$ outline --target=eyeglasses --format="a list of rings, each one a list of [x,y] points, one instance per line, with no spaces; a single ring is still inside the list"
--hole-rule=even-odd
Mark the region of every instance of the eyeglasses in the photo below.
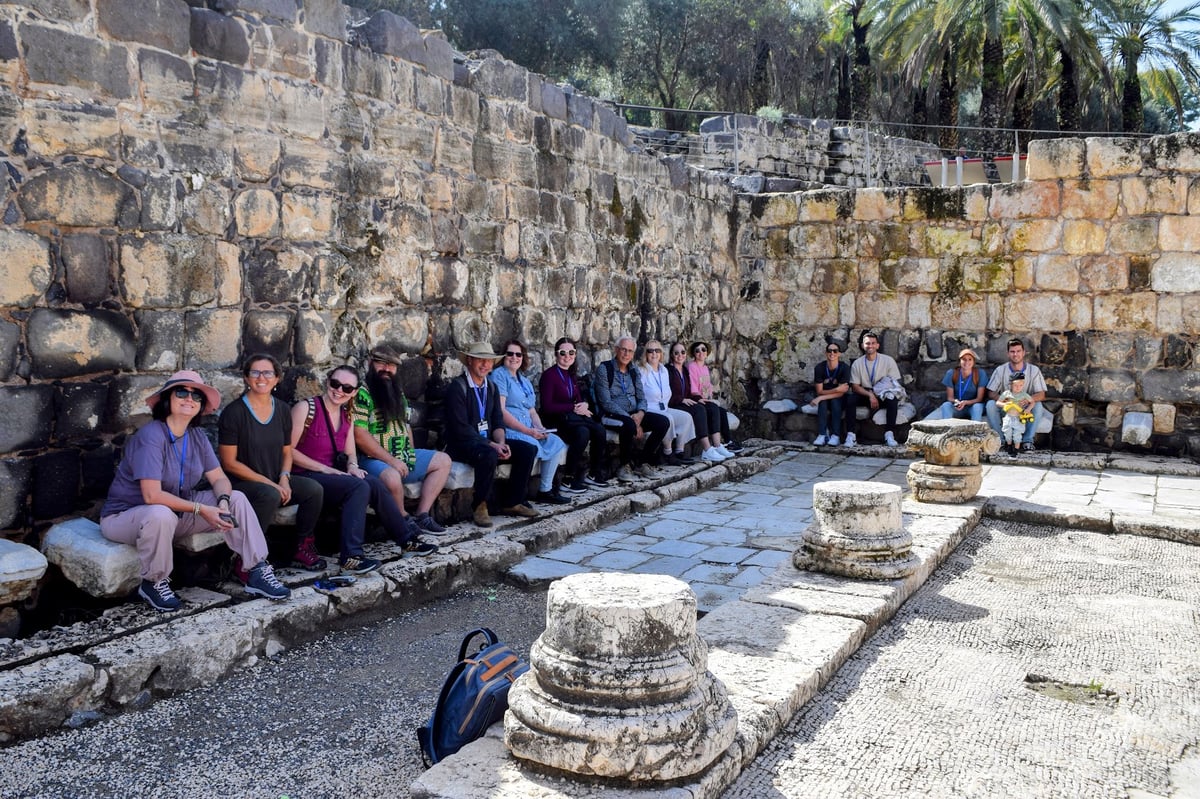
[[[340,382],[332,377],[328,379],[328,385],[336,391],[341,391],[345,393],[350,393],[354,391],[358,388],[357,384],[353,384]]]
[[[561,357],[573,357],[577,354],[575,350],[558,350],[557,355]]]
[[[258,370],[250,369],[247,374],[250,378],[255,379],[261,378],[266,379],[271,379],[275,377],[275,372],[272,370]]]
[[[635,349],[626,347],[621,347],[617,348],[617,352],[628,353],[633,353]]]
[[[519,351],[505,351],[505,357],[521,358],[525,357],[523,353]]]
[[[657,353],[661,354],[664,351],[660,348],[648,348],[644,351],[648,354]]]
[[[181,399],[190,399],[196,402],[203,402],[204,398],[204,393],[198,389],[192,389],[185,387],[176,387],[173,392],[174,397]]]

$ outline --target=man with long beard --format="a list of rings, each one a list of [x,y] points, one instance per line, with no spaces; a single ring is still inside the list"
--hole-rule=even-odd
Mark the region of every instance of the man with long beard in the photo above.
[[[421,483],[417,512],[412,519],[421,530],[432,533],[444,532],[445,528],[431,516],[431,508],[447,482],[451,466],[451,458],[447,454],[433,450],[414,448],[407,399],[396,375],[402,357],[399,351],[387,344],[382,344],[371,351],[364,383],[357,395],[354,408],[354,432],[360,467],[381,480],[404,515],[404,484]]]

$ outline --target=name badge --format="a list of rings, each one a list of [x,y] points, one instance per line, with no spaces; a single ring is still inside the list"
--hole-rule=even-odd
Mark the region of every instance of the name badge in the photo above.
[[[488,426],[487,422],[481,421],[477,427],[479,434],[483,437],[487,437],[488,433]]]
[[[660,410],[665,410],[666,406],[664,403],[660,402],[658,403]]]

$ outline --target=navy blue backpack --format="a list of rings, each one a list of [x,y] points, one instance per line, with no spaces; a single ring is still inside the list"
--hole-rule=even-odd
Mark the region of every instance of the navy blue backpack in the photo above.
[[[428,721],[416,730],[425,765],[432,765],[456,752],[464,745],[482,736],[491,725],[502,718],[508,706],[508,692],[511,684],[529,668],[508,646],[500,641],[491,629],[483,627],[471,631],[463,639],[456,664],[446,678],[436,705]],[[482,635],[485,641],[474,654],[467,657],[472,638]]]

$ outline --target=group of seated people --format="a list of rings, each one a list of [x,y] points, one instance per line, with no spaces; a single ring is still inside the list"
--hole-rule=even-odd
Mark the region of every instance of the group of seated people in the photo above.
[[[273,396],[283,374],[279,360],[268,354],[252,354],[243,364],[244,393],[219,415],[217,451],[197,423],[220,406],[220,393],[193,370],[178,371],[146,399],[153,419],[129,438],[100,517],[103,537],[137,547],[141,580],[137,593],[157,611],[175,611],[183,604],[170,585],[175,537],[219,530],[234,555],[234,571],[250,594],[284,601],[292,593],[274,574],[264,534],[279,507],[296,506],[291,567],[320,572],[329,566],[317,551],[315,531],[323,509],[339,512],[339,565],[343,571],[362,575],[382,565],[363,553],[368,507],[405,557],[435,554],[439,549],[420,535],[445,531],[430,513],[455,460],[474,466],[473,521],[488,528],[496,469],[501,461],[511,464],[510,476],[492,504],[501,514],[538,517],[526,496],[534,462],[543,462],[536,501],[560,505],[570,501],[564,496],[610,485],[604,457],[607,428],[619,434],[619,464],[615,477],[623,483],[654,475],[658,464],[692,464],[683,447],[698,438],[703,460],[717,463],[741,449],[729,439],[729,414],[715,399],[706,343],[693,343],[690,353],[680,341],[671,346],[670,364],[664,366],[662,344],[647,341],[642,364],[631,369],[636,342],[622,335],[613,359],[600,365],[593,376],[597,407],[592,407],[576,369],[576,343],[565,336],[555,343],[555,365],[542,372],[537,393],[527,375],[528,355],[523,343],[510,339],[500,354],[484,343],[470,344],[459,353],[465,372],[450,382],[445,402],[444,452],[415,448],[407,399],[396,375],[402,353],[384,343],[370,352],[365,376],[350,364],[336,367],[327,376],[322,393],[287,408]],[[422,483],[415,515],[405,512],[404,484]]]
[[[1034,436],[1045,412],[1043,404],[1047,389],[1044,377],[1037,366],[1027,362],[1024,341],[1014,337],[1007,342],[1008,361],[990,375],[977,365],[977,355],[969,348],[959,351],[958,366],[947,371],[942,381],[946,389],[946,399],[926,419],[960,418],[981,421],[985,416],[990,426],[1001,436],[1009,455],[1034,451]],[[865,354],[848,367],[840,362],[841,346],[833,341],[826,344],[825,361],[814,368],[818,430],[815,446],[856,446],[856,410],[859,405],[868,405],[872,413],[883,407],[885,414],[885,444],[898,447],[895,432],[899,406],[904,397],[899,369],[894,359],[879,352],[879,337],[867,330],[860,336],[860,347]]]

